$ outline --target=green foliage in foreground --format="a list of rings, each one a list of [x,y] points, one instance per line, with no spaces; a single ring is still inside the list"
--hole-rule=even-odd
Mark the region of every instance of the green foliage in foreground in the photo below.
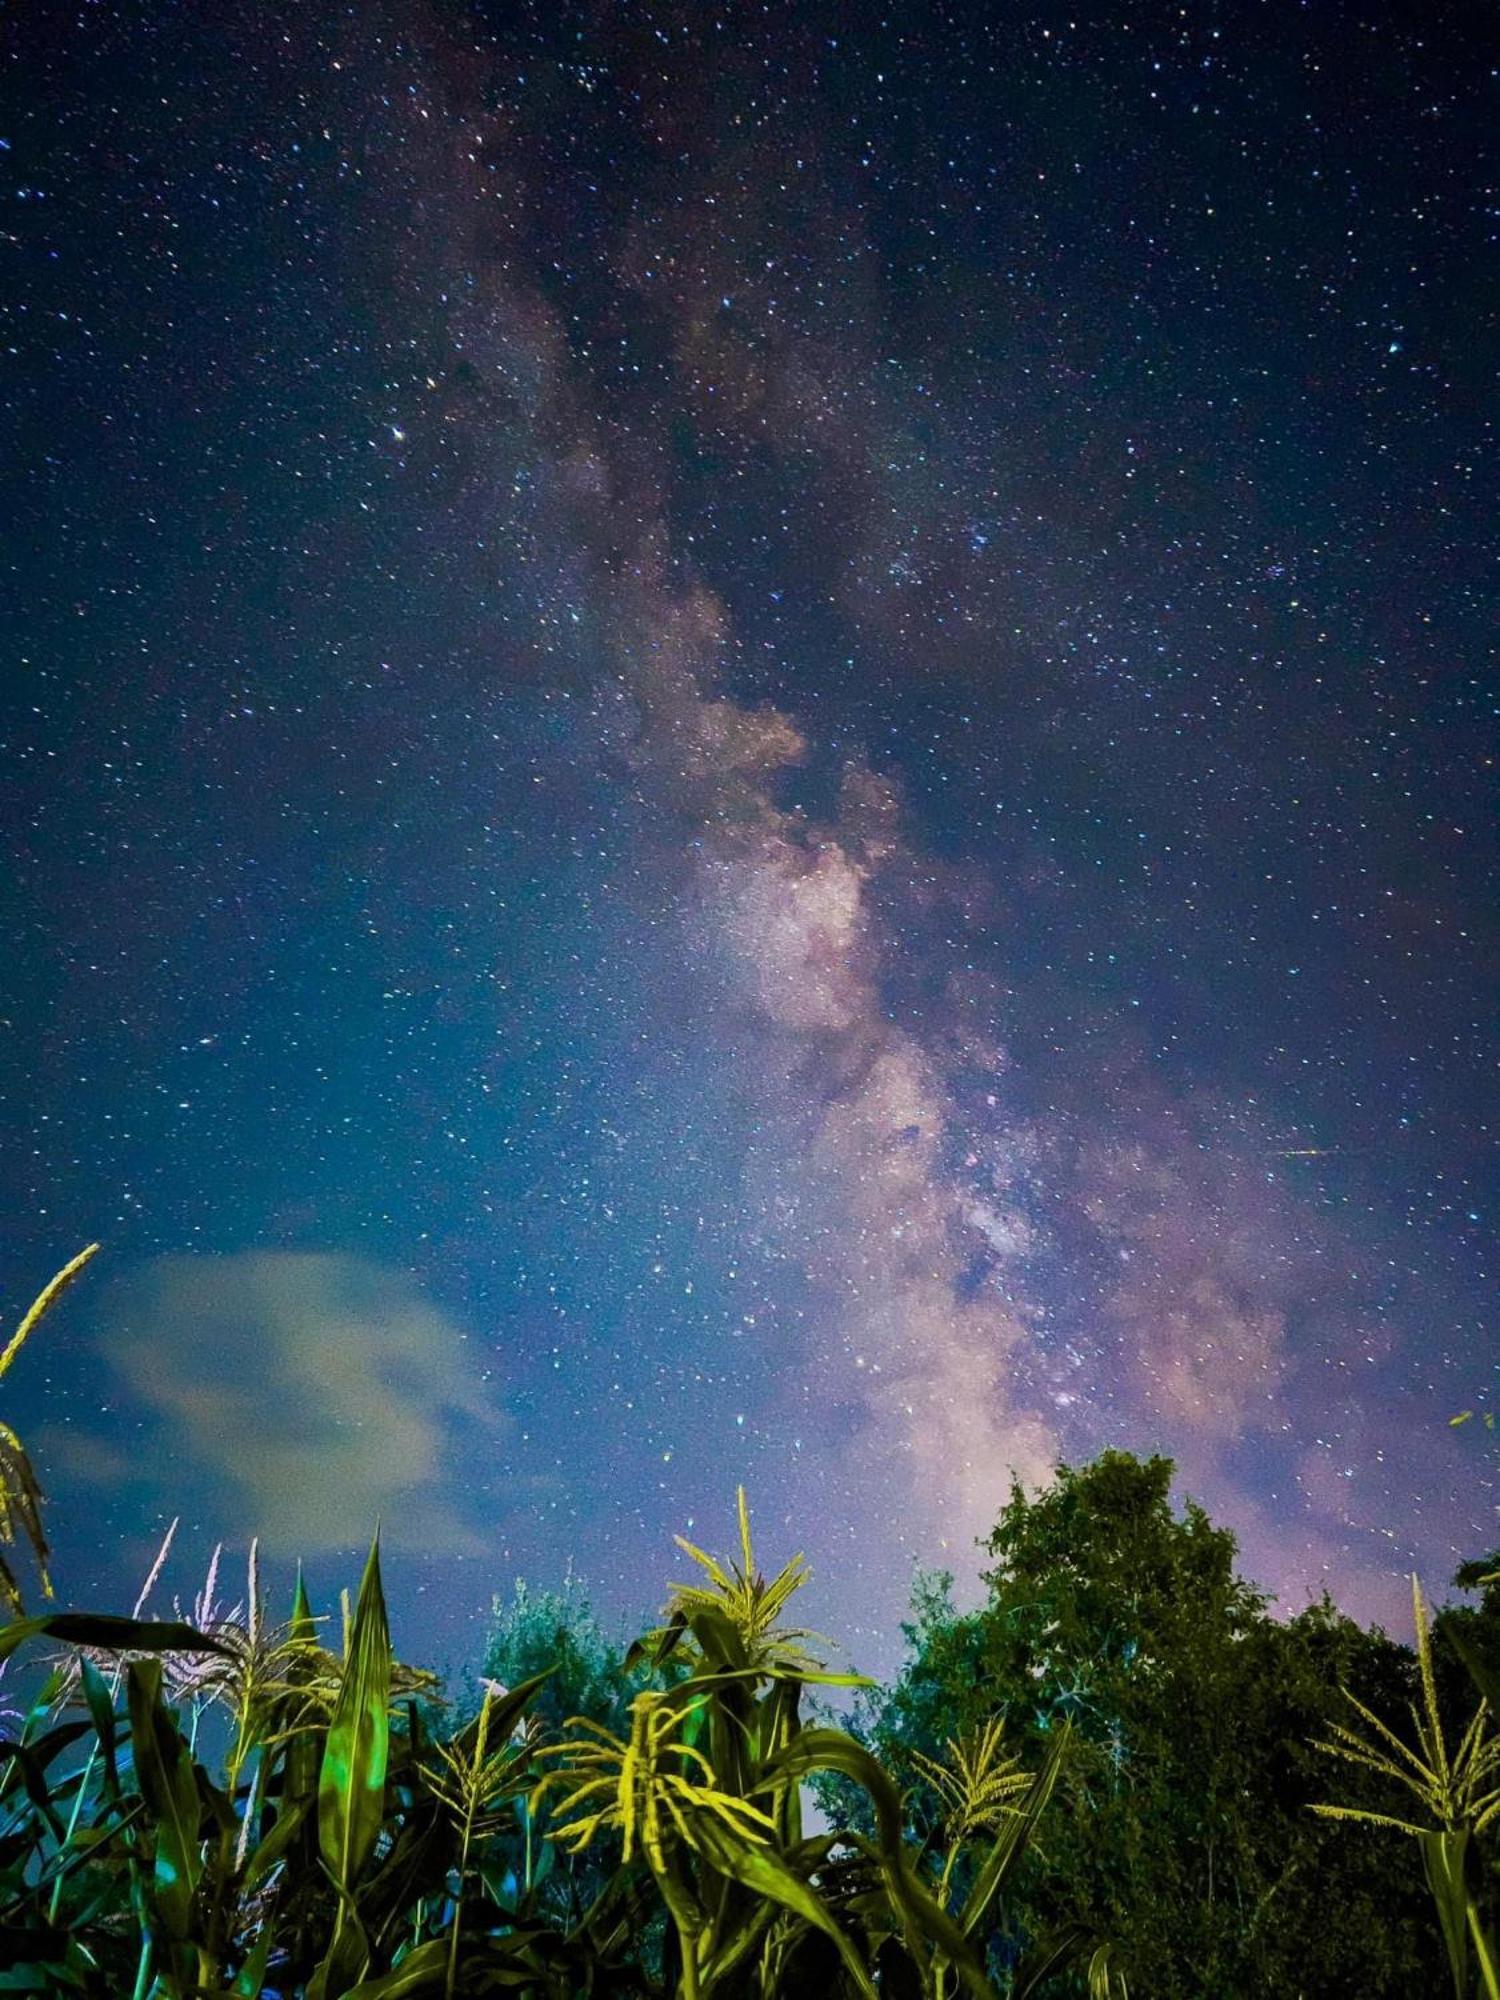
[[[266,1625],[253,1568],[246,1609],[208,1629],[44,1616],[0,1636],[72,1641],[4,1751],[0,1794],[0,1990],[158,2000],[278,1994],[341,2000],[510,1992],[550,2000],[585,1994],[748,2000],[819,1990],[840,1997],[998,1995],[989,1960],[1007,1889],[1067,1761],[1065,1729],[1024,1778],[991,1732],[936,1770],[955,1803],[942,1855],[911,1842],[902,1792],[875,1756],[842,1730],[802,1725],[804,1687],[849,1682],[825,1672],[781,1615],[805,1573],[798,1559],[768,1581],[756,1564],[742,1495],[738,1557],[722,1562],[695,1550],[707,1583],[677,1591],[622,1673],[644,1668],[651,1682],[629,1698],[623,1733],[583,1716],[551,1736],[538,1713],[546,1671],[505,1690],[490,1681],[470,1722],[437,1734],[423,1720],[427,1686],[392,1656],[377,1555],[373,1549],[340,1653],[324,1648],[301,1586],[286,1628]],[[869,1830],[808,1832],[801,1817],[804,1783],[832,1771],[859,1795]],[[1027,1993],[1091,1941],[1073,1928],[1040,1946],[1007,1991]],[[585,1853],[605,1839],[617,1846],[590,1902],[553,1857]],[[193,1748],[212,1709],[229,1723],[224,1767],[211,1773]]]
[[[1171,1511],[1171,1464],[1109,1453],[1031,1500],[1017,1487],[991,1538],[986,1602],[960,1614],[940,1577],[919,1589],[908,1667],[889,1690],[824,1670],[814,1637],[787,1622],[807,1570],[798,1557],[769,1578],[757,1564],[741,1494],[736,1555],[722,1560],[684,1543],[703,1579],[672,1593],[661,1624],[625,1652],[610,1644],[577,1596],[517,1596],[502,1608],[475,1698],[450,1719],[431,1677],[403,1666],[392,1649],[376,1548],[334,1648],[299,1582],[284,1625],[268,1618],[253,1547],[242,1606],[218,1611],[211,1577],[190,1624],[53,1612],[25,1618],[14,1566],[0,1580],[17,1616],[0,1628],[0,1666],[25,1647],[51,1671],[0,1742],[0,1991],[106,2000],[371,2000],[509,1993],[533,2000],[960,2000],[1100,2000],[1437,1994],[1500,2000],[1493,1940],[1500,1756],[1489,1705],[1500,1697],[1500,1582],[1494,1558],[1459,1573],[1483,1603],[1429,1620],[1418,1592],[1414,1654],[1321,1604],[1282,1625],[1234,1571],[1234,1542],[1198,1509]],[[19,1439],[0,1428],[0,1556],[25,1543],[44,1565],[40,1488]],[[803,1715],[828,1687],[858,1690],[852,1729]],[[86,1257],[59,1274],[0,1357],[2,1370]]]

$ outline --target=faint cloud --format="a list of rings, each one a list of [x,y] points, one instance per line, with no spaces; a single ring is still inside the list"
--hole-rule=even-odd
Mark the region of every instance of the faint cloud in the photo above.
[[[479,1553],[485,1545],[455,1505],[456,1427],[466,1421],[495,1434],[506,1422],[484,1387],[457,1326],[423,1297],[410,1277],[350,1255],[256,1252],[226,1257],[165,1257],[117,1288],[106,1305],[100,1344],[134,1396],[160,1419],[162,1449],[154,1461],[165,1484],[178,1472],[210,1483],[269,1549],[300,1553],[348,1548],[366,1541],[379,1520],[389,1546],[447,1555]]]
[[[36,1433],[36,1462],[45,1469],[47,1486],[79,1483],[98,1488],[117,1488],[128,1484],[135,1475],[129,1455],[109,1441],[94,1434],[52,1423]]]

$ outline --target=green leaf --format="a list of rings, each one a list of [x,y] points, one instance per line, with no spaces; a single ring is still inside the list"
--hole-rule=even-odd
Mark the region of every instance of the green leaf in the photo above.
[[[806,1729],[763,1770],[760,1789],[771,1789],[820,1769],[835,1770],[863,1787],[875,1810],[879,1855],[889,1897],[900,1917],[908,1949],[926,1979],[922,1948],[938,1950],[951,1962],[976,2000],[993,2000],[994,1991],[968,1938],[921,1884],[907,1856],[903,1839],[901,1798],[894,1783],[875,1757],[852,1737],[827,1727]]]
[[[1086,1943],[1086,1934],[1080,1925],[1069,1924],[1042,1937],[1027,1950],[1012,1974],[1011,2000],[1033,2000],[1044,1983],[1055,1973],[1064,1969],[1081,1953]],[[1091,2000],[1096,2000],[1091,1986]]]
[[[477,1978],[474,1990],[483,1991],[516,1986],[535,1986],[544,1972],[544,1955],[536,1949],[536,1940],[547,1941],[543,1932],[500,1937],[478,1938],[465,1948],[463,1964]],[[396,1966],[347,1990],[343,2000],[410,2000],[413,1995],[442,1992],[446,1978],[448,1942],[446,1937],[427,1941],[411,1950]]]
[[[339,1691],[326,1737],[318,1786],[319,1851],[333,1878],[346,1893],[352,1888],[375,1846],[383,1816],[389,1749],[389,1708],[392,1662],[387,1616],[380,1579],[377,1536],[364,1570]]]
[[[247,1893],[255,1888],[284,1857],[299,1833],[310,1809],[310,1800],[303,1798],[284,1806],[274,1825],[253,1850],[246,1862],[242,1887]]]
[[[364,1928],[349,1899],[341,1895],[335,1931],[328,1950],[306,1986],[306,2000],[338,2000],[363,1979],[369,1963],[370,1945]]]
[[[60,1612],[14,1621],[0,1628],[0,1663],[8,1659],[20,1646],[35,1637],[48,1637],[67,1644],[104,1650],[149,1653],[208,1653],[227,1655],[226,1647],[185,1623],[142,1621],[106,1614]]]
[[[553,1665],[518,1683],[503,1694],[490,1696],[486,1721],[486,1740],[492,1751],[504,1743],[512,1734],[537,1692],[557,1670]],[[465,1760],[472,1756],[478,1736],[479,1718],[477,1714],[449,1743],[448,1749]]]
[[[272,1928],[269,1920],[264,1920],[254,1945],[229,1991],[236,2000],[259,2000],[266,1980],[272,1941]]]
[[[1046,1755],[1022,1804],[1006,1819],[979,1871],[959,1919],[962,1932],[971,1939],[992,1901],[1020,1859],[1054,1790],[1069,1743],[1069,1731],[1066,1724],[1052,1736]]]
[[[291,1729],[285,1748],[282,1779],[282,1804],[287,1809],[309,1806],[316,1797],[324,1731],[320,1725],[306,1718],[300,1694],[292,1691],[284,1700],[282,1727]],[[289,1643],[309,1647],[316,1642],[317,1628],[299,1564],[291,1617],[287,1632]],[[294,1657],[288,1676],[296,1688],[307,1677],[308,1668]]]
[[[654,1880],[643,1864],[620,1867],[609,1879],[578,1925],[576,1934],[586,1940],[592,1956],[601,1963],[608,1961],[627,1946],[631,1939],[645,1927],[654,1911]]]
[[[162,1669],[159,1660],[130,1661],[127,1678],[133,1761],[138,1785],[153,1823],[155,1836],[154,1906],[168,1938],[181,1943],[189,1937],[193,1896],[203,1868],[199,1840],[201,1803],[191,1755],[161,1697]]]
[[[116,1751],[117,1741],[117,1727],[112,1691],[92,1661],[85,1654],[80,1659],[80,1671],[83,1691],[104,1761],[107,1794],[111,1798],[117,1798],[120,1791]]]
[[[287,1629],[288,1640],[301,1644],[311,1644],[317,1639],[316,1621],[312,1611],[302,1568],[299,1562],[297,1573],[291,1617]]]
[[[31,1804],[49,1828],[55,1840],[61,1842],[65,1837],[63,1823],[54,1805],[42,1762],[31,1747],[13,1740],[0,1741],[0,1771],[13,1766],[20,1773],[23,1787]]]
[[[832,1939],[858,1991],[869,2000],[875,2000],[875,1989],[857,1950],[814,1891],[771,1848],[748,1839],[712,1814],[695,1815],[692,1828],[692,1843],[717,1871],[749,1889],[754,1895],[783,1907]]]
[[[1427,1879],[1433,1896],[1453,1978],[1456,2000],[1464,2000],[1468,1990],[1468,1934],[1467,1930],[1468,1892],[1464,1874],[1469,1834],[1466,1829],[1458,1832],[1424,1831],[1419,1834]]]
[[[444,1935],[417,1946],[396,1966],[372,1979],[364,1980],[348,1991],[344,2000],[405,2000],[410,1996],[430,1991],[441,1991],[446,1977],[449,1943]]]

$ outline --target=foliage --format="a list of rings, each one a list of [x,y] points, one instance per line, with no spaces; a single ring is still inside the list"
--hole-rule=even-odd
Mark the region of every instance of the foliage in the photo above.
[[[1439,1944],[1421,1888],[1399,1853],[1354,1848],[1305,1811],[1323,1792],[1322,1759],[1309,1745],[1336,1718],[1341,1680],[1378,1706],[1407,1698],[1410,1657],[1379,1633],[1367,1633],[1323,1603],[1282,1624],[1269,1616],[1265,1599],[1236,1576],[1234,1540],[1194,1507],[1173,1512],[1170,1462],[1108,1452],[1088,1468],[1061,1468],[1055,1485],[1035,1499],[1015,1489],[991,1539],[986,1601],[971,1614],[954,1609],[947,1578],[923,1578],[907,1630],[909,1663],[891,1688],[861,1703],[853,1726],[886,1765],[907,1777],[913,1830],[932,1833],[948,1808],[928,1769],[940,1746],[1003,1717],[1010,1750],[1030,1764],[1065,1722],[1076,1738],[1054,1810],[1011,1891],[1009,1950],[1070,1925],[1111,1946],[1112,1977],[1157,2000],[1195,2000],[1221,1994],[1407,1995],[1421,1990]],[[858,1805],[829,1786],[824,1805],[837,1817]],[[1358,1802],[1379,1807],[1380,1783],[1372,1772]],[[1056,1990],[1086,1991],[1081,1972]]]
[[[490,1682],[509,1687],[546,1669],[549,1674],[537,1697],[534,1710],[541,1724],[554,1732],[572,1715],[582,1715],[618,1731],[624,1724],[633,1695],[654,1682],[649,1665],[638,1660],[627,1666],[627,1646],[609,1637],[577,1579],[570,1576],[559,1590],[535,1590],[518,1578],[508,1598],[496,1597],[480,1670],[481,1686]]]
[[[806,1678],[833,1683],[776,1615],[805,1571],[794,1563],[768,1584],[755,1564],[742,1500],[740,1562],[704,1561],[710,1585],[678,1592],[638,1651],[658,1682],[633,1694],[626,1737],[584,1717],[550,1744],[533,1709],[546,1673],[504,1691],[491,1683],[469,1723],[433,1739],[422,1721],[421,1678],[398,1666],[390,1645],[377,1548],[372,1550],[340,1655],[322,1648],[301,1581],[286,1628],[267,1630],[253,1562],[246,1605],[213,1620],[214,1630],[61,1614],[25,1623],[23,1638],[74,1638],[6,1751],[0,1783],[0,1931],[14,1964],[3,1990],[177,2000],[204,1995],[299,1994],[306,2000],[375,2000],[508,1989],[551,2000],[586,1992],[739,2000],[798,1992],[813,1973],[833,1997],[897,1990],[942,2000],[959,1988],[995,2000],[983,1959],[991,1912],[1057,1782],[1065,1738],[1033,1776],[1020,1774],[992,1737],[962,1748],[943,1774],[953,1791],[952,1848],[940,1861],[908,1845],[898,1789],[869,1752],[838,1730],[802,1728],[798,1707]],[[536,1859],[525,1880],[497,1862],[521,1812],[533,1823],[557,1797],[549,1847],[585,1848],[611,1827],[621,1839],[620,1859],[591,1908],[577,1913],[546,1898],[547,1872]],[[838,1769],[869,1801],[873,1835],[803,1832],[801,1784],[820,1769]],[[210,1773],[194,1750],[206,1712],[226,1717],[224,1768]],[[949,1894],[960,1850],[970,1862],[964,1898]],[[652,1948],[655,1909],[670,1920],[665,1952]]]
[[[667,1622],[643,1641],[637,1652],[660,1668],[672,1660],[687,1669],[675,1684],[635,1695],[628,1738],[581,1718],[573,1737],[538,1754],[558,1759],[537,1790],[562,1797],[557,1839],[583,1848],[605,1827],[621,1832],[625,1868],[644,1865],[672,1922],[664,1970],[668,1989],[688,2000],[720,1995],[793,1993],[814,1977],[830,1991],[873,1998],[877,1985],[941,2000],[958,1983],[979,1996],[993,1995],[981,1947],[990,1905],[1017,1861],[1054,1785],[1063,1745],[1029,1784],[1026,1801],[991,1838],[988,1818],[963,1830],[985,1836],[975,1866],[977,1885],[961,1910],[949,1906],[924,1854],[908,1847],[898,1787],[867,1750],[841,1731],[802,1727],[800,1704],[805,1684],[852,1686],[856,1677],[828,1673],[807,1647],[812,1634],[783,1626],[780,1615],[807,1573],[799,1556],[768,1581],[755,1561],[744,1494],[739,1495],[739,1559],[721,1561],[686,1543],[709,1582],[678,1588],[667,1606]],[[805,1834],[802,1816],[802,1782],[819,1771],[836,1771],[867,1800],[873,1834]]]
[[[494,1618],[483,1655],[480,1686],[505,1689],[542,1675],[529,1711],[540,1737],[556,1739],[574,1717],[619,1735],[629,1730],[630,1704],[635,1694],[681,1677],[671,1663],[661,1670],[638,1656],[627,1665],[627,1648],[608,1637],[577,1580],[570,1576],[559,1591],[534,1591],[518,1579],[508,1599],[494,1599]],[[488,1866],[496,1879],[530,1886],[538,1905],[564,1924],[577,1921],[599,1898],[622,1862],[620,1837],[606,1831],[581,1852],[546,1840],[551,1811],[547,1800],[521,1799],[490,1841]],[[645,1946],[648,1956],[658,1948],[660,1921]]]
[[[850,1685],[824,1669],[783,1612],[808,1572],[798,1556],[768,1580],[755,1561],[744,1493],[738,1496],[739,1558],[721,1561],[685,1543],[708,1581],[674,1591],[663,1623],[620,1659],[585,1621],[572,1654],[507,1687],[490,1677],[469,1722],[434,1734],[431,1678],[402,1667],[393,1654],[376,1544],[337,1655],[324,1646],[300,1575],[286,1625],[268,1623],[253,1543],[244,1602],[225,1612],[217,1603],[218,1550],[190,1622],[141,1618],[176,1528],[170,1531],[130,1620],[60,1612],[0,1627],[0,1659],[38,1639],[66,1645],[14,1737],[0,1741],[0,1987],[7,1991],[180,2000],[270,1994],[341,2000],[511,1990],[549,2000],[593,1992],[697,2000],[771,2000],[816,1978],[831,1995],[873,2000],[879,1987],[944,2000],[956,1987],[995,2000],[984,1957],[990,1914],[1058,1780],[1066,1733],[1029,1778],[990,1730],[932,1768],[953,1804],[942,1868],[906,1842],[903,1803],[891,1776],[849,1735],[801,1726],[803,1685]],[[874,1832],[804,1834],[803,1782],[832,1769],[861,1790]],[[573,1715],[563,1740],[548,1741],[539,1703],[555,1664],[567,1664],[575,1689],[628,1721],[623,1735],[595,1716]],[[587,1850],[611,1833],[619,1846],[590,1905],[557,1896],[549,1857]],[[490,1646],[508,1666],[537,1632],[524,1594]],[[27,1476],[8,1504],[43,1559],[39,1487],[16,1443]],[[82,1260],[39,1299],[7,1351],[10,1359]],[[226,1747],[216,1772],[198,1754],[215,1715]],[[960,1858],[969,1882],[960,1904],[951,1891]],[[1066,1939],[1039,1974],[1079,1942]]]
[[[1364,2000],[1429,1991],[1445,1943],[1460,1996],[1473,1954],[1493,2000],[1488,1938],[1500,1772],[1489,1707],[1500,1655],[1500,1586],[1494,1557],[1459,1576],[1486,1596],[1429,1624],[1418,1595],[1416,1656],[1321,1604],[1282,1624],[1234,1570],[1235,1543],[1196,1507],[1173,1513],[1170,1463],[1109,1453],[1032,1499],[1016,1487],[991,1539],[986,1603],[960,1614],[944,1576],[919,1583],[905,1672],[890,1690],[824,1668],[817,1636],[787,1622],[808,1568],[799,1555],[768,1575],[757,1561],[743,1492],[732,1558],[682,1543],[701,1575],[671,1592],[659,1625],[627,1650],[610,1643],[576,1589],[499,1604],[476,1698],[452,1716],[431,1678],[396,1658],[375,1546],[335,1651],[299,1579],[285,1623],[269,1618],[253,1543],[240,1604],[218,1602],[219,1551],[189,1613],[144,1617],[172,1532],[129,1619],[57,1611],[0,1625],[0,1665],[22,1647],[53,1649],[45,1681],[0,1745],[0,1992],[161,2000],[386,2000],[510,1992],[525,2000],[958,2000],[1358,1994]],[[46,1555],[35,1474],[7,1431],[0,1529]],[[1423,1846],[1430,1898],[1393,1842],[1351,1840],[1333,1820],[1400,1828]],[[804,1721],[804,1703],[826,1687],[857,1694],[853,1728]],[[0,1359],[3,1369],[84,1258],[45,1291]],[[1315,1797],[1331,1749],[1349,1781],[1336,1807]],[[1444,1720],[1474,1681],[1483,1699],[1456,1737]],[[1384,1719],[1406,1705],[1413,1711],[1415,1749]],[[803,1818],[809,1788],[825,1809],[821,1827]]]
[[[1373,1825],[1411,1835],[1419,1844],[1448,1954],[1457,2000],[1469,1991],[1469,1952],[1472,1945],[1487,2000],[1500,2000],[1500,1962],[1469,1884],[1471,1845],[1500,1814],[1500,1740],[1493,1732],[1487,1702],[1482,1699],[1454,1748],[1450,1749],[1439,1702],[1427,1610],[1415,1575],[1412,1587],[1421,1701],[1410,1708],[1414,1748],[1346,1688],[1345,1695],[1364,1727],[1361,1731],[1336,1722],[1319,1747],[1331,1755],[1377,1773],[1411,1796],[1424,1817],[1419,1821],[1360,1806],[1315,1803],[1312,1810],[1324,1817]]]

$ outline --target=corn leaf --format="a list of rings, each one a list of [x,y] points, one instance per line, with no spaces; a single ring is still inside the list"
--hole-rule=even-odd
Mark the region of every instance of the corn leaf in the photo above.
[[[327,1733],[318,1784],[318,1825],[321,1856],[337,1884],[348,1893],[373,1851],[383,1816],[389,1748],[389,1708],[392,1662],[387,1616],[380,1579],[377,1538],[367,1561],[351,1630],[341,1683]]]
[[[1069,1734],[1066,1724],[1053,1735],[1045,1757],[1021,1806],[1005,1821],[979,1869],[959,1921],[964,1935],[972,1938],[994,1898],[1022,1856],[1053,1793],[1068,1746]]]
[[[346,1994],[345,2000],[409,2000],[409,1996],[441,1992],[447,1976],[448,1938],[439,1937],[417,1946],[394,1968],[371,1979],[363,1980]]]
[[[1468,1892],[1464,1874],[1469,1836],[1467,1830],[1455,1833],[1430,1829],[1419,1834],[1427,1878],[1436,1906],[1453,1979],[1456,2000],[1464,2000],[1468,1990]]]
[[[512,1987],[536,1987],[544,1976],[545,1954],[538,1946],[547,1944],[547,1934],[533,1930],[499,1938],[478,1938],[465,1950],[465,1965],[477,1982],[471,1990],[487,1992]],[[447,1940],[439,1938],[416,1946],[394,1967],[347,1990],[343,2000],[413,2000],[417,1995],[442,1993],[446,1977]]]
[[[229,1991],[234,2000],[259,2000],[266,1981],[272,1942],[272,1928],[269,1921],[264,1921],[253,1947]]]
[[[294,1650],[289,1678],[293,1686],[286,1702],[284,1726],[291,1726],[284,1758],[282,1798],[285,1808],[308,1804],[316,1797],[321,1756],[321,1730],[309,1724],[302,1710],[297,1688],[309,1673],[302,1657]],[[317,1628],[299,1564],[291,1617],[287,1629],[288,1646],[295,1649],[310,1648],[316,1644]]]
[[[993,2000],[994,1991],[972,1944],[952,1918],[937,1904],[918,1879],[907,1856],[903,1839],[901,1798],[893,1782],[874,1756],[853,1738],[836,1729],[814,1728],[802,1731],[792,1744],[764,1768],[763,1789],[799,1779],[818,1769],[834,1770],[853,1780],[867,1792],[875,1811],[880,1861],[890,1899],[901,1921],[907,1947],[926,1979],[928,1953],[940,1950],[978,2000]]]
[[[66,1644],[106,1651],[150,1653],[201,1653],[229,1657],[227,1647],[186,1623],[142,1621],[110,1614],[62,1612],[13,1621],[0,1628],[0,1664],[6,1660],[23,1644],[36,1637],[52,1638]]]
[[[191,1754],[161,1696],[162,1670],[159,1660],[133,1660],[128,1666],[127,1685],[133,1760],[138,1786],[155,1828],[155,1861],[152,1895],[156,1912],[168,1937],[175,1942],[186,1941],[190,1932],[193,1895],[203,1870],[199,1838],[201,1804]]]
[[[104,1761],[106,1795],[111,1799],[117,1799],[120,1792],[117,1757],[117,1726],[111,1689],[88,1655],[81,1655],[79,1664],[83,1691]]]
[[[283,1808],[274,1825],[250,1854],[245,1866],[242,1887],[247,1893],[257,1887],[278,1863],[284,1859],[301,1830],[310,1809],[310,1800],[302,1798]]]
[[[1085,1947],[1087,1935],[1081,1926],[1071,1923],[1042,1937],[1025,1952],[1013,1973],[1010,2000],[1033,2000],[1046,1981],[1072,1963]],[[1091,1985],[1090,2000],[1099,2000]],[[1089,1977],[1093,1977],[1092,1963]]]
[[[693,1844],[715,1869],[763,1899],[780,1906],[832,1939],[858,1992],[869,2000],[875,2000],[875,1989],[858,1952],[812,1888],[769,1847],[753,1841],[721,1821],[705,1815],[693,1825]]]

